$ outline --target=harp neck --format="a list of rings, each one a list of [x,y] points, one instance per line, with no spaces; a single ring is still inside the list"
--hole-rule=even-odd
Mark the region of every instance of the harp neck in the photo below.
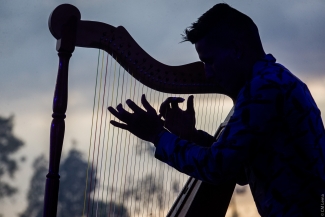
[[[160,92],[179,94],[212,93],[216,93],[228,95],[225,90],[205,77],[204,64],[200,61],[178,66],[170,66],[157,61],[142,49],[131,36],[123,26],[116,27],[100,22],[79,20],[80,12],[72,5],[65,4],[57,7],[50,17],[49,22],[50,30],[53,36],[59,41],[61,40],[61,29],[71,17],[78,17],[75,41],[75,46],[90,48],[98,48],[106,51],[129,73],[139,81],[149,87]],[[65,18],[61,18],[63,13]]]

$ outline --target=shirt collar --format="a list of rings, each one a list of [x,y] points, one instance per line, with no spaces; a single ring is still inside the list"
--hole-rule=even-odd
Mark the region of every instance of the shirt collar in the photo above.
[[[272,54],[266,54],[263,58],[258,60],[254,65],[253,68],[253,77],[259,74],[262,70],[263,69],[275,63],[276,61],[276,60],[273,56]]]

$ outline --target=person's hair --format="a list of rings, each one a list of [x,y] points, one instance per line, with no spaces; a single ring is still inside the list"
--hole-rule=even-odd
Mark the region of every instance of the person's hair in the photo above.
[[[227,42],[235,37],[240,37],[248,43],[249,43],[256,48],[262,47],[260,40],[257,27],[251,18],[237,10],[224,3],[221,3],[214,6],[206,12],[195,22],[189,27],[185,29],[184,34],[182,34],[183,41],[189,41],[193,44],[197,42],[204,37],[211,33],[212,37],[212,40],[216,41],[221,40],[226,43]]]

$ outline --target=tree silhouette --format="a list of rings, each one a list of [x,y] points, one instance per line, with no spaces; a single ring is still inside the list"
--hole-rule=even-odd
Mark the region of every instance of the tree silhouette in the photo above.
[[[163,184],[156,179],[155,178],[153,174],[147,174],[147,175],[137,181],[136,185],[132,188],[131,187],[127,188],[124,192],[124,196],[125,200],[129,199],[135,201],[138,205],[134,205],[134,209],[137,214],[147,211],[148,212],[153,210],[151,209],[158,209],[159,211],[163,209],[165,205],[164,202],[163,197],[165,196],[166,192],[164,191]]]
[[[176,177],[164,177],[165,175],[163,171],[164,163],[160,162],[155,159],[152,159],[155,148],[152,144],[146,141],[137,138],[137,142],[135,144],[135,152],[138,158],[147,158],[146,163],[155,165],[155,170],[148,170],[144,171],[140,177],[129,177],[129,183],[126,187],[122,193],[122,196],[125,201],[129,200],[129,211],[137,215],[145,213],[149,216],[161,216],[166,209],[169,204],[170,207],[170,198],[172,199],[179,194],[181,186],[180,185],[180,180]],[[141,170],[145,170],[143,167]]]
[[[47,173],[47,167],[48,163],[44,156],[42,155],[38,157],[37,157],[34,162],[33,164],[34,174],[32,178],[30,183],[30,187],[27,195],[28,205],[27,209],[25,210],[23,214],[21,214],[21,217],[42,217],[43,206],[44,196],[45,179],[44,179]]]
[[[24,143],[19,139],[13,135],[13,121],[14,117],[10,116],[9,118],[5,118],[0,116],[0,200],[6,197],[10,197],[16,193],[18,189],[7,182],[3,181],[3,177],[7,175],[12,179],[14,178],[14,175],[18,168],[18,164],[17,160],[13,159],[12,156],[15,153],[22,147]],[[24,158],[21,159],[24,160]]]
[[[58,211],[57,216],[64,217],[73,217],[82,216],[82,214],[84,203],[84,196],[87,162],[82,158],[82,154],[74,148],[69,151],[67,158],[60,164],[60,188],[58,202]],[[45,160],[44,156],[40,156],[35,161],[33,165],[34,169],[34,174],[31,181],[27,198],[28,202],[28,206],[24,212],[19,216],[24,217],[41,217],[43,212],[43,206],[45,187],[45,177],[47,173],[48,162]],[[123,205],[112,202],[106,204],[101,201],[93,201],[90,209],[91,215],[97,210],[92,207],[105,207],[113,205],[115,209],[115,213],[122,213],[125,215],[118,215],[124,217],[129,217],[128,213],[126,209]],[[109,214],[102,211],[103,212],[98,212],[96,216],[103,217]],[[91,192],[87,192],[87,197]],[[109,215],[114,217],[116,215]]]

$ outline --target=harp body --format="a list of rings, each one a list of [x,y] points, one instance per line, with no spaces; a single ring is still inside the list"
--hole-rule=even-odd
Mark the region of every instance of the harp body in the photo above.
[[[116,27],[106,24],[98,22],[80,20],[81,16],[79,10],[73,6],[68,4],[64,4],[57,7],[52,13],[49,19],[49,27],[52,34],[57,40],[57,48],[59,59],[59,65],[53,103],[53,109],[50,138],[50,155],[49,172],[47,176],[44,203],[43,217],[56,217],[59,186],[59,167],[63,142],[65,126],[65,113],[67,108],[68,84],[68,70],[69,60],[75,47],[96,48],[106,51],[130,74],[141,83],[151,88],[160,92],[178,94],[194,94],[211,93],[226,94],[224,90],[205,78],[204,67],[203,62],[197,62],[179,66],[168,66],[154,59],[142,49],[122,26]],[[190,178],[167,216],[224,216],[226,211],[235,185],[235,181],[226,185],[218,186],[212,185]],[[224,125],[221,125],[216,134],[216,138],[220,133]]]

